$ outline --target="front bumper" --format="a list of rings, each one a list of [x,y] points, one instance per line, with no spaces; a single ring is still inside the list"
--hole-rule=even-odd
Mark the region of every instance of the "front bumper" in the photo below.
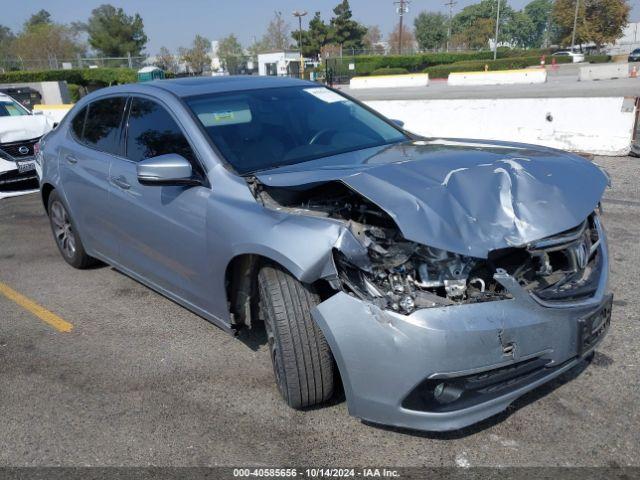
[[[0,158],[0,199],[30,193],[37,191],[39,187],[39,183],[36,171],[32,170],[20,172],[16,163],[2,158]],[[26,160],[31,162],[31,158]]]
[[[341,291],[316,307],[312,313],[330,345],[341,375],[350,415],[376,423],[421,430],[440,431],[458,429],[477,422],[503,411],[518,397],[560,375],[578,364],[604,337],[609,324],[601,325],[597,337],[581,344],[585,320],[611,306],[611,295],[607,294],[608,264],[606,241],[603,234],[600,247],[603,263],[598,288],[594,296],[584,301],[551,305],[537,300],[506,273],[495,277],[513,295],[513,299],[418,310],[407,316],[378,308]],[[443,382],[483,382],[481,372],[506,379],[505,383],[485,394],[472,396],[464,402],[452,403],[448,408],[437,408],[419,400],[425,384]],[[518,378],[509,378],[509,370],[518,373]],[[524,374],[518,368],[531,365]]]

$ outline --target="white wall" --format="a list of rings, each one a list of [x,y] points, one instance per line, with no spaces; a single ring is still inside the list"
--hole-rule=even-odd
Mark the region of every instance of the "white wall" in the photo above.
[[[418,73],[414,74],[390,75],[371,76],[353,77],[350,81],[350,89],[356,89],[385,88],[408,87],[424,87],[428,86],[429,80],[429,75],[425,73]]]
[[[605,155],[625,155],[629,153],[635,116],[633,100],[620,97],[603,98],[489,99],[366,101],[368,105],[390,118],[403,120],[407,130],[430,137],[448,137],[504,140],[543,145],[566,150]]]
[[[472,85],[503,85],[522,84],[545,83],[547,78],[547,73],[545,69],[539,68],[540,69],[534,68],[530,69],[509,70],[499,71],[475,72],[460,72],[450,73],[448,77],[448,85],[454,86],[463,85],[467,86]]]

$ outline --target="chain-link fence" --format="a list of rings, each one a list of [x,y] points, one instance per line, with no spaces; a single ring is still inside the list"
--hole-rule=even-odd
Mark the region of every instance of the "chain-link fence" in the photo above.
[[[73,58],[59,58],[54,55],[50,55],[45,58],[26,58],[18,57],[0,58],[0,72],[38,70],[55,70],[81,68],[94,68],[98,67],[117,68],[123,67],[128,68],[140,68],[145,65],[147,57],[141,56],[107,57],[84,57],[80,56]]]

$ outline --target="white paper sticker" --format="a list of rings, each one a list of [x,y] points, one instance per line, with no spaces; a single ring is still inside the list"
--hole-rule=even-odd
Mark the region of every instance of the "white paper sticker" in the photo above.
[[[307,88],[304,91],[327,103],[344,102],[348,102],[348,99],[326,88],[323,87]]]

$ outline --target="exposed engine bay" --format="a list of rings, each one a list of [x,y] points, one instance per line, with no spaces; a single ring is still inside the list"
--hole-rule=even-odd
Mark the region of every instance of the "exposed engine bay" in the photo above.
[[[597,254],[598,238],[595,213],[573,230],[524,246],[491,251],[487,259],[467,256],[406,240],[389,214],[341,182],[327,182],[314,187],[300,188],[266,187],[258,183],[252,183],[254,193],[268,208],[344,220],[352,234],[367,251],[368,260],[365,264],[355,261],[338,249],[334,249],[334,257],[342,289],[353,295],[371,302],[382,308],[408,314],[416,309],[508,299],[513,297],[494,277],[495,272],[510,274],[527,290],[546,301],[566,301],[594,294],[597,282],[598,258]]]

